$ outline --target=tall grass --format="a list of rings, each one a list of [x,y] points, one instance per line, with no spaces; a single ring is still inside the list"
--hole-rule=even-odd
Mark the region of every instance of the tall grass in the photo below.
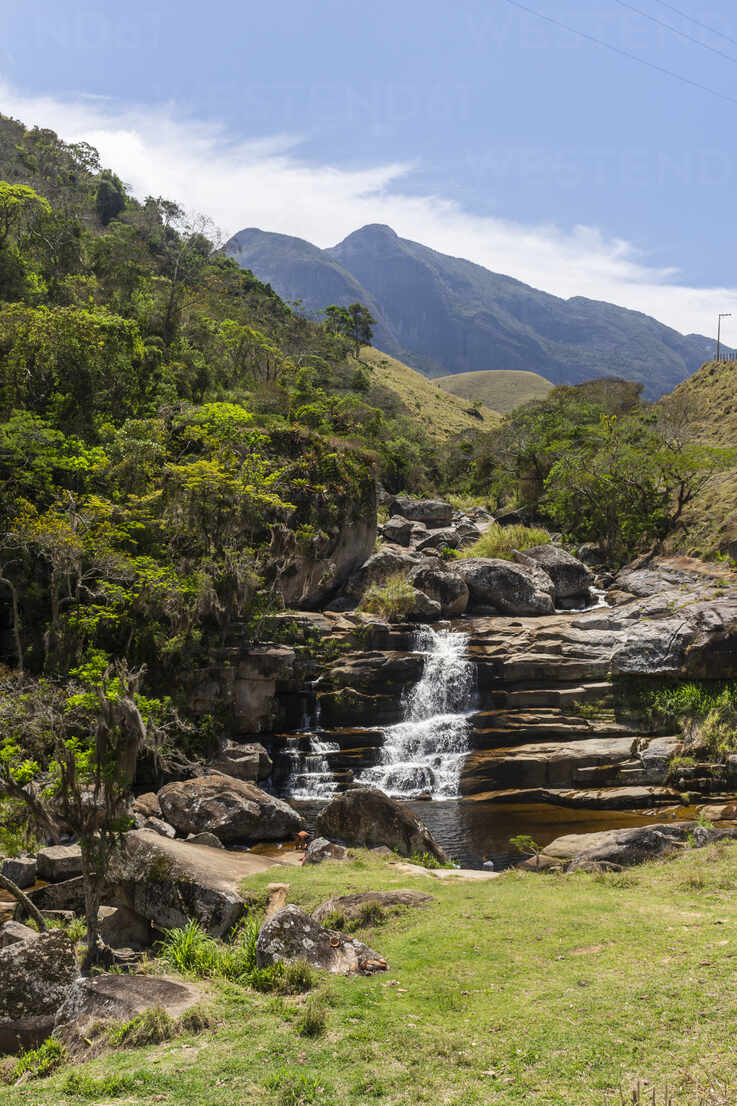
[[[387,578],[383,585],[375,582],[368,587],[359,605],[359,609],[365,612],[375,614],[388,621],[400,621],[407,617],[414,608],[416,600],[415,590],[402,573],[395,573]]]
[[[472,546],[468,547],[462,551],[462,557],[492,558],[512,560],[514,551],[523,551],[534,546],[550,544],[550,534],[542,528],[525,526],[520,524],[505,526],[493,523]]]
[[[274,991],[289,994],[300,993],[310,990],[313,984],[313,976],[309,965],[303,962],[285,965],[278,963],[261,968],[257,967],[256,950],[259,926],[255,919],[249,919],[234,930],[229,942],[218,941],[208,935],[196,920],[190,920],[184,927],[167,930],[158,950],[160,959],[181,974],[205,978],[215,978],[243,984],[264,992]]]

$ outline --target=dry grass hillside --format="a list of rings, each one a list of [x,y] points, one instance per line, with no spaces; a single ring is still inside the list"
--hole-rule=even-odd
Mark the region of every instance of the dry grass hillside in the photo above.
[[[479,404],[477,415],[469,413],[469,402],[445,391],[423,375],[400,361],[372,347],[364,347],[361,352],[361,361],[370,367],[371,385],[368,399],[373,402],[378,398],[376,394],[381,389],[381,407],[387,408],[386,393],[391,391],[396,397],[397,405],[396,414],[402,413],[422,421],[428,433],[441,440],[466,430],[489,430],[499,423],[500,416],[497,410]]]
[[[545,398],[554,386],[551,382],[535,372],[509,370],[485,370],[462,373],[436,378],[433,382],[446,391],[468,401],[481,403],[503,414],[531,400]]]
[[[705,444],[729,448],[737,447],[737,361],[725,362],[708,362],[698,371],[678,386],[671,395],[660,402],[678,405],[685,413],[693,433]],[[689,508],[686,517],[687,533],[678,542],[689,553],[709,556],[726,551],[730,543],[737,540],[737,467],[733,467],[715,477]]]

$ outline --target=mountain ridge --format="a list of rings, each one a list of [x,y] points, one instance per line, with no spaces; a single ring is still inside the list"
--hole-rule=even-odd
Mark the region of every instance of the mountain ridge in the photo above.
[[[374,345],[431,377],[483,370],[501,369],[536,372],[556,383],[574,384],[603,374],[641,381],[650,399],[673,389],[713,354],[713,340],[701,335],[683,335],[642,312],[579,295],[563,299],[465,259],[445,254],[400,236],[387,224],[367,224],[325,250],[306,240],[252,228],[238,232],[225,244],[224,251],[287,299],[301,300],[308,310],[319,311],[332,302],[344,304],[358,300],[367,305],[376,319]]]

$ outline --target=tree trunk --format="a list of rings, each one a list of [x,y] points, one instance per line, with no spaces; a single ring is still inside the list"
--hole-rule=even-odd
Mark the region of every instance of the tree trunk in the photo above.
[[[0,576],[0,583],[5,584],[9,588],[11,595],[13,626],[12,626],[19,671],[22,676],[24,672],[24,666],[23,651],[20,630],[20,616],[17,590],[13,582],[4,576]]]
[[[37,924],[40,932],[46,932],[47,928],[46,924],[41,913],[35,905],[21,889],[10,879],[0,874],[0,887],[10,893],[18,902],[21,906],[24,912],[30,916]]]
[[[81,845],[85,904],[85,913],[87,929],[87,950],[82,968],[83,974],[88,975],[99,960],[99,923],[98,919],[101,895],[101,880],[94,862],[87,849]]]

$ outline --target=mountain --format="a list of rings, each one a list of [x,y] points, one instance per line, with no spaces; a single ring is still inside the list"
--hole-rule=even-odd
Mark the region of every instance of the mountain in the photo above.
[[[536,373],[512,370],[481,370],[474,372],[453,374],[435,379],[434,383],[444,390],[467,401],[482,403],[488,407],[503,414],[531,400],[545,398],[554,386],[550,381]]]
[[[264,281],[268,281],[283,298],[301,301],[315,312],[334,302],[344,304],[358,300],[368,306],[377,320],[373,344],[431,377],[481,370],[517,370],[537,372],[555,383],[576,383],[605,374],[643,382],[645,394],[652,399],[676,386],[713,354],[713,341],[700,335],[684,335],[639,312],[579,296],[565,300],[463,259],[452,257],[398,236],[389,226],[368,224],[337,245],[324,251],[301,239],[248,228],[238,233],[225,245],[225,252]]]

